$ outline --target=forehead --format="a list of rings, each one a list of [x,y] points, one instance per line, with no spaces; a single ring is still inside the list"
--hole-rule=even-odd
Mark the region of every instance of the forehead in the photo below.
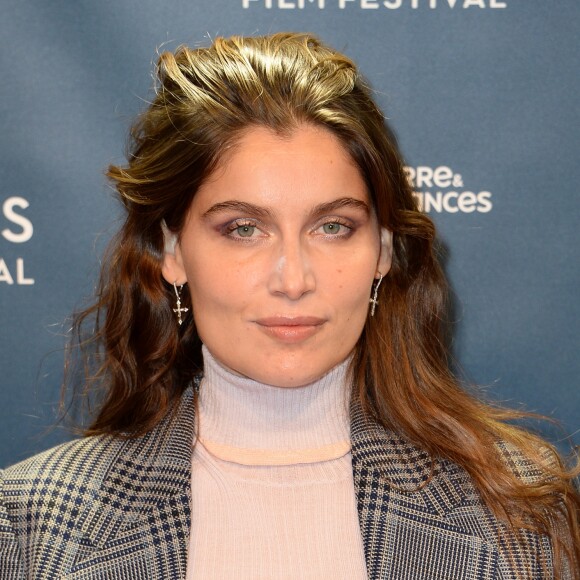
[[[265,127],[257,127],[247,130],[224,156],[216,169],[202,185],[193,200],[192,209],[203,211],[211,204],[228,200],[239,200],[280,209],[303,209],[341,197],[351,197],[367,202],[369,198],[365,182],[358,167],[338,137],[325,128],[311,125],[300,125],[288,135],[282,136]]]

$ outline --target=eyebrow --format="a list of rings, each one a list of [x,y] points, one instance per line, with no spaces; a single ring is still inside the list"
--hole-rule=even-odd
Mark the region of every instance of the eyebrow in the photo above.
[[[325,213],[329,213],[342,208],[349,207],[354,209],[361,210],[368,216],[371,212],[368,203],[361,200],[349,197],[343,197],[329,202],[317,205],[312,211],[312,215],[317,215]]]
[[[253,215],[263,219],[273,217],[274,213],[270,209],[249,203],[235,200],[230,200],[218,203],[212,206],[202,214],[202,219],[207,219],[213,215],[229,211],[235,211]],[[361,210],[368,216],[371,212],[369,205],[365,202],[361,200],[349,197],[343,197],[335,200],[317,205],[311,210],[310,215],[313,216],[332,212],[338,209],[349,207],[354,209]]]
[[[235,211],[254,215],[263,218],[272,217],[272,212],[266,208],[261,207],[250,203],[233,200],[229,200],[224,202],[218,203],[212,206],[202,214],[202,219],[207,219],[213,215],[229,211]]]

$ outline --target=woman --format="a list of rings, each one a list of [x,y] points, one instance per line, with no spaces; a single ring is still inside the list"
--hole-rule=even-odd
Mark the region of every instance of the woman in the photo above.
[[[109,169],[128,215],[103,269],[97,304],[79,317],[77,328],[96,315],[94,340],[102,349],[88,361],[101,365],[89,380],[101,403],[85,438],[53,449],[5,471],[0,519],[0,578],[48,579],[199,578],[474,578],[577,578],[580,566],[579,497],[552,447],[505,421],[522,416],[487,405],[464,392],[449,370],[444,342],[445,281],[434,255],[434,226],[416,207],[394,141],[353,62],[307,35],[278,34],[269,37],[219,39],[208,49],[183,49],[160,57],[156,98],[134,127],[128,165]]]

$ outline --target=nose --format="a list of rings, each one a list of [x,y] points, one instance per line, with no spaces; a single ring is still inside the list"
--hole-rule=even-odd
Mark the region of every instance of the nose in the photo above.
[[[268,285],[270,293],[284,295],[291,300],[298,300],[304,295],[315,290],[316,286],[316,279],[308,253],[299,240],[288,242],[281,242],[274,258],[274,262]]]

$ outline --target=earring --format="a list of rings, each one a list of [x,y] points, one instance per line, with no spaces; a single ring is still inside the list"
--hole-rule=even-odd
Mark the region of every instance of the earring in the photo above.
[[[178,324],[181,326],[183,322],[182,317],[182,312],[188,312],[189,308],[185,307],[181,308],[181,292],[183,288],[181,284],[178,290],[177,286],[175,281],[173,285],[176,296],[176,307],[172,310],[177,314]]]
[[[371,297],[369,301],[371,305],[371,318],[375,313],[376,305],[379,303],[377,299],[378,291],[378,290],[383,278],[383,276],[379,271],[379,278],[376,282],[374,286],[373,296]]]

